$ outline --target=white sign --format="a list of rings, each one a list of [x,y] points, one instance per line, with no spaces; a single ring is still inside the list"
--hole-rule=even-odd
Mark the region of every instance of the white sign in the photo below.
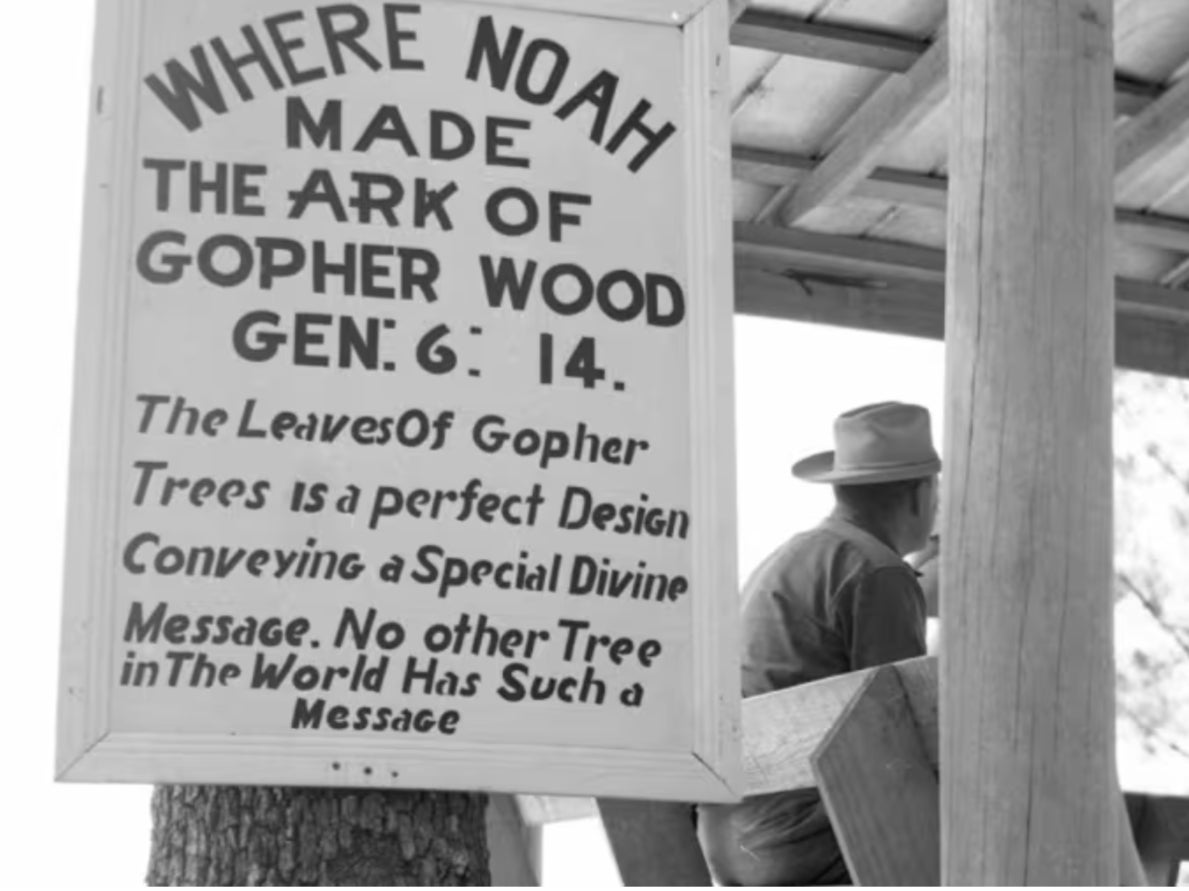
[[[729,194],[725,0],[330,3],[107,0],[100,7],[79,325],[58,759],[62,779],[427,787],[728,801],[739,787]]]

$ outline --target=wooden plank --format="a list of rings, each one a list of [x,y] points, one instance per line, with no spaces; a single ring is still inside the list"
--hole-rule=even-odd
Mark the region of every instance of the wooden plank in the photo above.
[[[818,784],[812,765],[813,754],[873,674],[884,669],[869,669],[747,699],[743,703],[745,795],[758,795],[785,790],[811,788]],[[1189,861],[1189,797],[1156,795],[1134,792],[1125,794],[1127,812],[1141,850],[1165,858]],[[924,755],[929,765],[936,769],[940,758],[938,696],[938,658],[924,657],[893,664],[919,736]],[[1111,783],[1117,788],[1117,781],[1112,773]]]
[[[1132,280],[1116,279],[1116,304],[1120,311],[1132,316],[1142,316],[1167,319],[1173,322],[1185,322],[1187,318],[1186,310],[1189,305],[1189,293],[1182,290],[1164,287],[1157,284]]]
[[[1118,208],[1115,213],[1116,234],[1125,239],[1158,247],[1189,253],[1189,220],[1152,213],[1142,213]]]
[[[567,796],[515,795],[515,799],[522,819],[529,825],[541,825],[590,818],[599,815],[594,798]]]
[[[838,685],[840,689],[826,690],[809,684],[791,693],[781,692],[744,701],[743,721],[750,729],[745,738],[745,758],[748,764],[748,794],[764,794],[787,782],[789,788],[803,788],[816,783],[809,761],[813,747],[790,741],[788,728],[798,727],[804,714],[822,709],[821,702],[843,699],[857,688],[854,674],[844,680],[830,679],[821,686]],[[1138,793],[1126,793],[1127,807],[1141,856],[1157,864],[1155,874],[1168,877],[1161,863],[1173,864],[1189,858],[1189,798]],[[922,736],[931,765],[937,763],[937,689],[936,658],[929,658],[896,664],[902,685],[909,691],[909,702],[918,726],[933,729]],[[530,825],[594,817],[600,814],[592,798],[516,795],[523,820]],[[784,751],[772,747],[780,734],[764,728],[785,726]],[[825,723],[820,715],[810,722],[819,728]],[[818,704],[803,704],[806,698]]]
[[[939,340],[944,336],[944,286],[938,282],[873,281],[846,274],[842,263],[835,273],[801,273],[792,269],[778,271],[754,266],[742,255],[737,257],[735,282],[736,311],[743,314]],[[1117,317],[1115,360],[1117,367],[1189,379],[1189,323],[1118,313]]]
[[[773,260],[796,265],[799,269],[827,271],[856,278],[864,276],[894,278],[902,281],[940,282],[945,278],[945,255],[943,251],[855,237],[831,235],[795,229],[749,223],[736,223],[734,229],[736,256],[744,259]]]
[[[859,198],[931,207],[944,211],[946,207],[946,182],[945,178],[886,168],[876,168],[869,176],[855,185],[851,195]],[[806,156],[734,145],[732,152],[732,170],[735,178],[766,185],[795,187],[804,182],[819,164]]]
[[[731,32],[731,41],[733,45],[782,54],[823,60],[896,73],[907,72],[929,46],[925,42],[888,34],[803,20],[762,10],[747,10],[735,23]]]
[[[832,24],[818,20],[811,22],[795,17],[754,10],[746,12],[736,23],[731,32],[731,44],[782,54],[800,56],[896,73],[907,72],[929,46],[925,42],[872,30]],[[1160,85],[1118,75],[1115,81],[1115,109],[1117,114],[1128,116],[1135,115],[1152,103],[1163,91]],[[746,0],[731,0],[733,5]]]
[[[1160,84],[1138,81],[1116,75],[1114,84],[1115,90],[1115,113],[1124,116],[1134,116],[1150,105],[1163,94],[1165,88]]]
[[[1125,796],[1119,790],[1115,796],[1115,812],[1119,857],[1119,885],[1129,887],[1141,887],[1149,884],[1140,855]],[[1113,778],[1114,789],[1121,790],[1117,773]]]
[[[1185,258],[1161,277],[1160,285],[1171,288],[1179,288],[1187,282],[1189,282],[1189,258]]]
[[[1149,885],[1175,885],[1181,861],[1189,859],[1189,799],[1167,796],[1128,794],[1126,798],[1126,809],[1129,815],[1145,877]]]
[[[743,755],[745,779],[744,794],[750,796],[780,791],[811,788],[816,785],[810,759],[813,753],[876,669],[867,669],[744,700],[742,714],[744,737]],[[908,693],[913,714],[921,726],[927,754],[935,760],[937,728],[937,665],[934,657],[924,657],[895,664],[904,688]]]
[[[874,169],[869,177],[856,184],[851,197],[934,208],[944,212],[947,204],[948,181],[942,177],[882,167]],[[804,181],[816,166],[817,162],[805,156],[740,146],[734,146],[732,167],[735,178],[771,186],[795,186]],[[1118,209],[1115,214],[1115,233],[1124,240],[1189,253],[1189,219]]]
[[[831,146],[824,159],[799,186],[781,188],[757,218],[758,222],[779,218],[786,226],[795,223],[818,206],[835,201],[864,179],[876,167],[879,156],[890,146],[914,129],[943,99],[947,88],[948,43],[944,31],[907,73],[890,76],[840,128],[837,143]]]
[[[909,697],[895,668],[885,666],[870,673],[849,706],[812,756],[813,771],[854,884],[887,886],[898,885],[935,886],[940,884],[940,825],[938,779],[909,704]]]
[[[942,509],[947,555],[942,567],[946,628],[941,667],[941,809],[943,826],[942,876],[945,884],[1117,884],[1120,878],[1116,813],[1111,593],[1112,371],[1115,308],[1112,273],[1113,158],[1112,1],[1037,4],[1032,0],[950,0],[951,168],[947,281],[946,480]]]
[[[867,678],[867,672],[855,672],[818,682],[746,699],[742,703],[744,796],[752,796],[781,791],[813,788],[816,784],[810,760],[812,754]]]
[[[487,841],[490,857],[491,885],[503,887],[537,886],[541,884],[541,827],[526,824],[522,818],[515,799],[512,795],[492,794],[488,798],[486,818]]]
[[[735,282],[736,311],[741,314],[938,340],[944,337],[944,286],[939,283],[872,283],[860,279],[799,274],[792,271],[781,273],[748,265],[741,256],[737,263]]]
[[[701,13],[714,0],[567,0],[567,13],[587,16],[645,22],[666,26],[682,27]],[[487,5],[508,6],[554,12],[558,9],[554,0],[483,0]]]
[[[737,222],[734,227],[736,258],[746,265],[785,264],[800,271],[828,274],[871,285],[884,278],[904,282],[941,282],[945,281],[946,256],[944,251],[865,238],[823,234],[804,230]],[[1132,316],[1143,316],[1178,323],[1189,323],[1189,293],[1146,282],[1120,278],[1115,280],[1116,301],[1119,311]]]
[[[599,812],[625,886],[710,886],[712,882],[696,836],[692,806],[676,803],[610,799],[598,799]]]
[[[1184,77],[1118,130],[1115,140],[1115,187],[1118,201],[1146,205],[1162,197],[1163,189],[1159,186],[1145,188],[1144,179],[1151,169],[1173,151],[1184,146],[1189,136],[1189,77]]]
[[[1182,860],[1189,860],[1189,798],[1178,796],[1154,795],[1145,795],[1146,802],[1145,823],[1145,831],[1152,836],[1161,840],[1161,844],[1167,845],[1170,851]]]

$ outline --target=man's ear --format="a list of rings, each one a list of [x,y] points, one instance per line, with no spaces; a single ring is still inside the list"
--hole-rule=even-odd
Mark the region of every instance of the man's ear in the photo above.
[[[917,480],[912,485],[910,489],[910,505],[913,516],[919,516],[923,514],[924,510],[922,490],[924,486],[924,480]]]

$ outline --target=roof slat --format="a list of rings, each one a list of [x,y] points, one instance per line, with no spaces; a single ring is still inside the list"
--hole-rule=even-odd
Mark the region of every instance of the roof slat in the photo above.
[[[732,29],[731,40],[733,45],[788,55],[795,55],[897,73],[907,72],[928,47],[927,43],[898,36],[866,31],[849,27],[809,22],[770,12],[750,10],[743,13]]]
[[[732,28],[731,40],[734,45],[788,55],[795,55],[847,64],[895,73],[906,73],[928,48],[928,44],[878,31],[807,21],[790,16],[752,10],[746,10]],[[1115,88],[1116,112],[1123,115],[1135,115],[1152,103],[1163,91],[1160,85],[1147,83],[1124,77],[1116,77]]]
[[[820,205],[836,201],[862,180],[875,168],[879,155],[890,145],[912,130],[945,96],[948,65],[948,44],[943,34],[906,74],[890,76],[839,129],[840,140],[799,186],[781,188],[756,219],[757,223],[779,218],[786,224],[793,224]]]
[[[1153,203],[1160,195],[1144,196],[1140,194],[1143,180],[1150,170],[1170,153],[1184,144],[1189,135],[1189,76],[1183,78],[1137,115],[1118,129],[1116,136],[1116,173],[1115,182],[1117,198],[1123,202]]]

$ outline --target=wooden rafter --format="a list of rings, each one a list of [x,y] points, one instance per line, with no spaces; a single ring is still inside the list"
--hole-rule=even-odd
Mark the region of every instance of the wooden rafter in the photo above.
[[[886,168],[876,168],[853,188],[852,196],[895,204],[901,203],[945,211],[948,181],[943,177]],[[733,150],[733,172],[735,177],[745,181],[777,187],[798,185],[812,173],[817,162],[805,156],[737,146]],[[1126,240],[1189,254],[1189,220],[1173,217],[1118,209],[1116,213],[1116,234]]]
[[[933,44],[875,31],[806,21],[761,10],[746,9],[748,0],[732,0],[732,14],[737,17],[731,36],[736,45],[872,68],[897,75],[889,78],[838,131],[824,158],[796,180],[782,183],[753,219],[758,224],[778,220],[791,226],[816,207],[833,202],[854,190],[873,198],[872,192],[889,192],[888,171],[870,188],[862,183],[884,150],[914,128],[945,96],[948,88],[944,32]],[[1116,138],[1117,190],[1122,203],[1150,205],[1160,198],[1162,191],[1144,190],[1144,178],[1154,165],[1189,137],[1189,80],[1188,76],[1169,89],[1116,77],[1116,111],[1135,116],[1121,127]],[[1116,219],[1118,234],[1156,246],[1186,251],[1184,226],[1180,222],[1121,210]],[[940,197],[934,188],[929,196],[934,202]]]
[[[807,22],[749,9],[741,15],[731,34],[736,44],[760,48],[774,52],[829,59],[894,72],[839,129],[824,157],[799,184],[783,184],[754,217],[759,224],[778,219],[791,226],[816,207],[834,202],[856,188],[875,167],[880,154],[912,130],[947,96],[948,58],[944,30],[932,45],[876,32]],[[1167,90],[1125,81],[1116,81],[1117,104],[1135,116],[1121,127],[1116,136],[1116,188],[1121,202],[1147,205],[1156,202],[1161,194],[1143,191],[1143,178],[1159,161],[1189,138],[1189,76]]]
[[[802,230],[737,222],[734,228],[736,257],[746,262],[779,262],[798,269],[842,277],[942,284],[945,279],[945,254],[943,250],[906,245],[872,239],[816,233]],[[1189,293],[1131,279],[1116,278],[1116,301],[1120,312],[1189,324]]]
[[[944,210],[946,206],[946,179],[905,171],[899,171],[886,168],[875,168],[868,177],[855,185],[854,194],[860,197],[895,203],[904,203]],[[819,163],[807,156],[734,145],[732,152],[733,177],[749,182],[771,186],[795,189],[813,174]]]
[[[1160,199],[1165,190],[1162,186],[1145,188],[1144,177],[1172,151],[1184,146],[1189,136],[1189,75],[1181,79],[1154,102],[1118,129],[1116,134],[1115,169],[1115,182],[1117,201],[1146,206]]]
[[[731,41],[734,45],[779,53],[842,63],[894,73],[903,73],[909,70],[928,46],[924,42],[887,34],[800,20],[762,10],[748,10],[737,20],[731,32]]]
[[[803,270],[835,275],[876,280],[892,279],[904,281],[943,282],[945,274],[945,253],[940,250],[898,244],[870,239],[831,235],[767,225],[735,223],[735,255],[746,260],[775,261]]]
[[[934,43],[906,73],[889,77],[840,128],[838,141],[830,147],[824,158],[799,186],[780,188],[757,217],[757,223],[779,218],[785,225],[792,225],[818,206],[834,202],[863,180],[876,167],[879,156],[889,147],[914,129],[944,98],[947,88],[948,46],[944,30]]]
[[[1189,281],[1189,257],[1179,263],[1171,270],[1161,277],[1160,281],[1161,285],[1171,288],[1180,288]]]
[[[865,331],[940,340],[944,338],[945,320],[944,285],[937,281],[896,282],[798,270],[794,267],[776,270],[753,265],[745,256],[736,257],[735,294],[737,313],[773,319],[814,323]],[[1122,313],[1117,315],[1116,363],[1119,367],[1155,374],[1189,379],[1189,324],[1170,324],[1164,320]]]
[[[1189,252],[1189,220],[1152,213],[1144,213],[1117,208],[1115,216],[1116,233],[1124,239],[1172,250]]]
[[[747,10],[736,22],[731,33],[732,44],[738,46],[847,64],[895,73],[906,73],[928,48],[928,43],[872,30],[814,22],[758,10]],[[1116,112],[1122,115],[1134,115],[1152,103],[1163,92],[1159,85],[1117,77],[1115,83]]]
[[[847,239],[832,245],[833,252],[818,256],[815,262],[804,262],[807,244],[801,243],[798,255],[783,253],[773,243],[758,246],[747,243],[747,232],[737,233],[735,289],[736,312],[743,314],[939,340],[944,337],[945,321],[944,281],[939,275],[930,281],[928,270],[916,272],[916,277],[895,276],[895,254],[880,256],[879,275],[869,264],[866,273],[856,273],[854,265],[846,259],[848,249],[856,249],[866,239]],[[1189,294],[1137,282],[1117,281],[1119,297],[1115,360],[1118,367],[1189,379]],[[1154,294],[1160,298],[1157,308],[1169,309],[1179,298],[1181,311],[1171,317],[1139,313],[1126,298]],[[934,266],[943,252],[933,251],[928,265]]]

